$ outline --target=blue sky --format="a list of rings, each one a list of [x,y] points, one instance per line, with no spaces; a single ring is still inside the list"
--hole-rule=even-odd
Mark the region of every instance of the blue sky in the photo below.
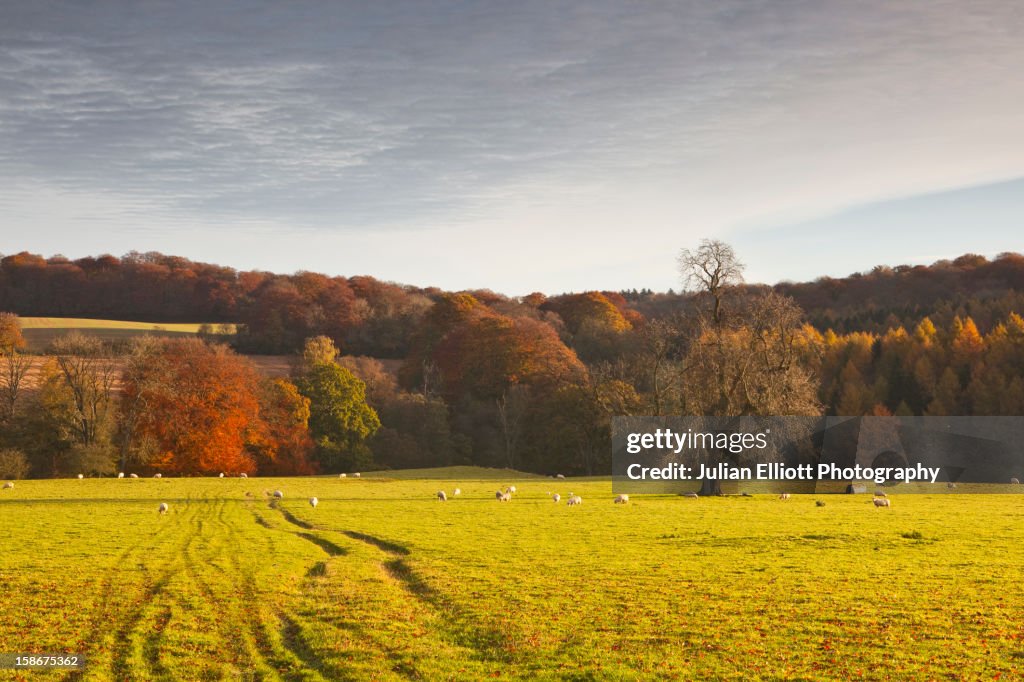
[[[303,269],[454,288],[486,287],[512,294],[602,288],[677,287],[674,254],[708,236],[733,241],[755,282],[843,274],[881,264],[929,262],[962,253],[1024,250],[1020,227],[1024,190],[1024,14],[1016,2],[733,0],[698,2],[251,2],[36,2],[3,2],[0,16],[0,254],[23,250],[77,256],[153,249],[236,267],[288,272]]]

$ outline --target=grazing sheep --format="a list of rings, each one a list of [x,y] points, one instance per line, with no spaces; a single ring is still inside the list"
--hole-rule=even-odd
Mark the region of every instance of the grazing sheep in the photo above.
[[[346,473],[342,473],[340,474],[339,475],[339,479],[343,479],[347,477],[347,475]]]
[[[277,499],[283,499],[283,492],[279,490],[275,490],[273,494],[273,497]]]
[[[447,496],[445,492],[443,491],[438,491],[437,494],[437,499],[442,502],[447,501]]]
[[[455,488],[453,492],[453,496],[457,496],[461,495],[461,489],[459,488]]]
[[[581,505],[583,500],[580,496],[576,495],[571,495],[567,502],[567,506],[576,506]]]
[[[79,479],[83,479],[84,477],[84,475],[80,473],[80,474],[77,475],[78,480]]]
[[[125,475],[124,472],[119,472],[117,478],[119,479],[123,479]]]
[[[511,495],[507,492],[503,492],[499,490],[496,493],[496,499],[500,502],[507,502],[512,499]]]
[[[886,498],[887,496],[885,492],[881,491],[876,491],[874,494],[875,497]]]
[[[154,476],[154,478],[158,479],[162,478],[162,474],[160,473],[156,473]]]
[[[516,488],[513,484],[513,486],[509,486],[507,489],[507,492],[512,493],[514,493],[513,494],[517,492]]]
[[[242,472],[244,473],[240,473],[240,478],[246,479],[248,478],[246,473]]]
[[[362,475],[358,472],[354,473],[353,472],[353,477],[358,478],[362,477],[360,476]]]
[[[956,489],[957,488],[957,484],[953,482],[948,482],[947,485],[947,489],[952,490]]]
[[[873,501],[875,507],[885,507],[887,508],[891,506],[889,499],[876,497]]]
[[[552,498],[553,502],[557,504],[560,500],[561,499],[560,495],[556,493],[557,494],[552,495]]]
[[[556,479],[564,479],[565,477],[565,476],[561,474],[557,474],[556,477]]]
[[[132,473],[128,476],[133,479],[137,479],[138,477],[138,475],[134,473]]]
[[[685,498],[689,498],[694,499],[698,498],[698,494],[693,492],[688,492],[681,495]]]
[[[14,487],[14,483],[9,481],[10,482],[6,482],[3,486],[3,489],[13,489]]]
[[[779,499],[785,501],[790,499],[792,494],[788,493],[784,493],[780,494]]]
[[[225,475],[222,471],[219,475],[219,478],[224,478],[225,476]]]
[[[318,504],[318,498],[316,497],[312,497],[309,501],[311,507],[316,508]]]
[[[629,498],[628,494],[619,494],[614,500],[614,504],[629,504]]]
[[[159,506],[158,510],[160,514],[164,514],[168,512],[169,510],[169,505],[166,503],[161,503]]]
[[[1013,484],[1020,484],[1020,482],[1018,478],[1015,477],[1010,479],[1010,483]]]

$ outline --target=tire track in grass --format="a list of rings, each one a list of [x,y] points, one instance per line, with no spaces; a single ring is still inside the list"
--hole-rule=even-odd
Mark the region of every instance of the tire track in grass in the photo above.
[[[232,665],[236,674],[241,674],[262,669],[264,673],[269,669],[255,645],[251,634],[244,625],[246,621],[239,612],[239,601],[236,593],[226,598],[220,595],[201,570],[201,566],[216,567],[215,561],[224,555],[224,548],[231,534],[230,529],[223,519],[226,501],[220,499],[214,509],[203,519],[199,519],[195,533],[201,540],[198,547],[191,547],[184,553],[185,571],[199,591],[202,598],[213,612],[227,617],[216,617],[214,622],[223,646],[222,652],[231,652],[232,659],[226,662]],[[206,532],[207,525],[204,520],[217,524],[219,528],[212,532]]]

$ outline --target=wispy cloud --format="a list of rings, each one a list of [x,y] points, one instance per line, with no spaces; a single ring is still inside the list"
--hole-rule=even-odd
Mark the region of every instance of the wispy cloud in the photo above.
[[[106,207],[109,229],[126,250],[158,241],[188,255],[208,259],[209,245],[182,236],[184,228],[222,231],[228,240],[255,228],[278,231],[254,266],[282,269],[328,265],[281,255],[293,229],[357,241],[376,253],[334,253],[328,270],[374,272],[422,255],[423,245],[460,252],[465,281],[450,281],[451,269],[394,276],[449,285],[493,285],[512,281],[519,260],[541,247],[552,264],[528,288],[671,285],[671,269],[651,280],[661,255],[623,257],[622,240],[662,251],[743,226],[807,217],[866,202],[1024,175],[1020,111],[1024,105],[1024,18],[1015,3],[938,0],[928,3],[725,0],[718,2],[486,2],[272,3],[4,3],[0,17],[0,207],[35,226],[30,237],[12,232],[0,238],[0,250],[66,251],[67,239]],[[502,259],[489,250],[488,240],[508,244]]]

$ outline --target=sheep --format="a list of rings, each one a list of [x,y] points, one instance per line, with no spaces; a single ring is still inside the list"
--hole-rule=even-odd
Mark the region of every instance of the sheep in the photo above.
[[[446,493],[442,490],[437,492],[437,498],[438,500],[443,502],[447,501],[447,497]]]
[[[1013,484],[1020,484],[1020,482],[1018,478],[1014,477],[1010,479],[1010,483]]]
[[[513,486],[509,486],[506,491],[513,494],[517,492],[516,488],[513,484]]]
[[[135,479],[139,478],[137,474],[133,473],[129,474],[129,476],[130,478]]]
[[[354,472],[356,473],[353,473],[353,477],[358,478],[362,477],[360,476],[362,475],[358,472]]]
[[[248,477],[246,473],[243,472],[239,474],[240,478],[245,479],[249,478]]]
[[[78,479],[83,479],[84,477],[84,475],[80,473],[77,476]]]
[[[309,501],[310,505],[315,509],[317,507],[318,503],[318,498],[316,497],[311,497]]]
[[[347,477],[347,475],[346,473],[342,473],[340,474],[339,475],[339,479],[343,479]]]
[[[496,493],[496,499],[500,502],[507,502],[512,499],[511,495],[507,492],[503,492],[499,490]]]
[[[117,478],[119,479],[123,479],[125,475],[124,472],[119,472]]]
[[[568,506],[576,506],[581,505],[583,500],[580,496],[576,495],[571,495],[568,500],[567,503]]]
[[[785,493],[780,494],[779,499],[785,501],[791,499],[791,494],[789,493],[783,492]]]
[[[13,489],[14,487],[14,483],[10,481],[8,482],[7,482],[3,485],[3,489]]]
[[[154,478],[158,479],[162,478],[162,474],[160,473],[156,473],[154,476]]]
[[[461,489],[459,488],[455,488],[453,492],[453,496],[457,496],[461,495]]]
[[[887,497],[886,493],[882,491],[876,491],[874,494],[875,497],[883,498]]]
[[[890,499],[877,497],[872,500],[876,508],[883,507],[889,508],[891,506]]]
[[[614,500],[614,504],[629,504],[629,498],[628,494],[619,494]]]
[[[557,474],[556,477],[556,479],[564,479],[565,477],[565,476],[561,474]]]
[[[273,497],[277,499],[283,499],[283,492],[279,490],[275,490],[273,494]]]
[[[225,475],[222,471],[219,475],[219,478],[224,478],[225,476]]]
[[[947,489],[952,490],[956,489],[957,488],[957,484],[953,482],[948,482],[947,485]]]
[[[695,499],[699,497],[697,493],[691,492],[687,492],[682,494],[682,497],[686,498]]]
[[[160,514],[166,514],[169,510],[169,505],[166,503],[161,503],[159,506],[158,510]]]
[[[552,499],[555,504],[556,504],[560,501],[561,497],[560,495],[556,493],[557,494],[552,495]]]

